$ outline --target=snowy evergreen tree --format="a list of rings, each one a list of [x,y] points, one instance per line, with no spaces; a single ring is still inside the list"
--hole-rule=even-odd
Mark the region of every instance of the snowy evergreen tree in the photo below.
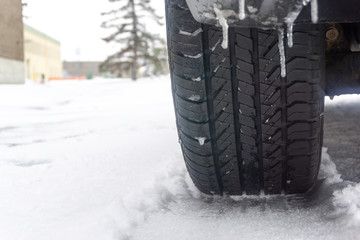
[[[113,42],[118,43],[120,50],[107,58],[100,67],[100,71],[110,72],[119,76],[130,76],[133,80],[137,79],[139,73],[143,75],[147,75],[163,73],[167,70],[167,58],[165,41],[159,35],[149,32],[145,21],[151,19],[157,24],[162,25],[161,20],[162,18],[155,13],[155,9],[150,6],[150,0],[107,0],[116,6],[116,9],[102,14],[106,19],[102,24],[102,28],[115,30],[112,34],[102,40],[109,42]]]

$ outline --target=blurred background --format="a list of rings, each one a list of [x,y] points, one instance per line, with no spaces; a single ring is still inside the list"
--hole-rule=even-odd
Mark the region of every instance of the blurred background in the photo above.
[[[168,73],[165,37],[164,5],[163,1],[114,1],[96,0],[90,1],[82,0],[72,1],[68,0],[60,1],[38,0],[1,0],[1,14],[0,31],[5,37],[0,40],[0,83],[24,83],[26,79],[41,83],[53,80],[88,79],[99,77],[119,77],[136,79],[141,77]]]

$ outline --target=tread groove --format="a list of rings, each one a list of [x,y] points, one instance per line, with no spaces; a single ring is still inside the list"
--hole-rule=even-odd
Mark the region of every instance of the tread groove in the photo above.
[[[214,99],[211,81],[210,53],[208,37],[209,33],[209,26],[205,25],[202,25],[203,30],[202,35],[202,40],[204,51],[203,57],[205,78],[206,93],[208,104],[207,103],[209,117],[209,121],[210,135],[212,140],[211,143],[213,155],[215,170],[217,183],[220,191],[218,194],[222,196],[224,188],[221,175],[220,168],[219,153],[216,139],[215,124],[215,116],[213,104]]]
[[[262,131],[261,108],[261,100],[260,91],[261,93],[260,86],[259,63],[258,34],[258,30],[256,29],[251,29],[251,33],[253,41],[254,41],[253,46],[253,57],[254,73],[255,95],[254,99],[256,114],[256,120],[257,134],[256,141],[258,152],[257,150],[257,155],[259,167],[259,172],[260,190],[264,190],[264,175],[263,160],[262,137]]]
[[[241,152],[242,146],[240,138],[240,125],[239,116],[240,104],[238,100],[238,90],[239,84],[237,79],[236,70],[236,62],[237,60],[235,54],[235,49],[236,37],[234,28],[229,28],[229,45],[230,57],[231,77],[232,91],[233,111],[234,123],[235,135],[236,151],[238,168],[239,174],[239,178],[241,190],[240,191],[242,192],[244,188],[243,167],[243,161]]]
[[[287,125],[288,121],[287,116],[287,87],[287,76],[283,77],[282,76],[280,80],[281,86],[281,135],[281,139],[282,161],[282,170],[283,168],[282,175],[282,188],[284,192],[286,192],[287,174],[287,142],[288,138],[287,133]],[[284,42],[285,51],[285,56],[286,54],[287,46]],[[287,37],[283,39],[285,43],[287,38]],[[286,33],[285,36],[287,36],[288,35]]]

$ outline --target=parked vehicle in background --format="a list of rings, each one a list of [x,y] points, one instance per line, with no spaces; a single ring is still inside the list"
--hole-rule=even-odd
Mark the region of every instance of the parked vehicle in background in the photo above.
[[[166,6],[169,58],[178,132],[186,165],[193,182],[203,193],[221,195],[262,194],[288,194],[303,193],[314,185],[319,171],[323,138],[324,112],[324,97],[350,93],[360,93],[359,75],[360,71],[360,14],[360,3],[355,0],[345,2],[336,0],[292,0],[286,1],[270,0],[165,0]]]

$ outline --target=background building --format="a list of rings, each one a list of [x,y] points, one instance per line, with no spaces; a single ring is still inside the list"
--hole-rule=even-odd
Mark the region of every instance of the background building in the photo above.
[[[62,78],[62,72],[61,49],[60,42],[41,32],[25,24],[24,25],[25,66],[26,72],[26,78],[31,79],[35,81],[39,81],[46,80],[53,78]]]
[[[0,83],[24,83],[24,67],[23,36],[22,4],[20,0],[0,0],[0,30],[1,34],[0,45]]]
[[[70,61],[64,61],[63,64],[64,76],[67,77],[77,77],[84,76],[89,79],[97,76],[101,76],[104,75],[99,72],[99,67],[101,63],[102,62],[83,61],[85,62],[76,61],[78,62]]]

